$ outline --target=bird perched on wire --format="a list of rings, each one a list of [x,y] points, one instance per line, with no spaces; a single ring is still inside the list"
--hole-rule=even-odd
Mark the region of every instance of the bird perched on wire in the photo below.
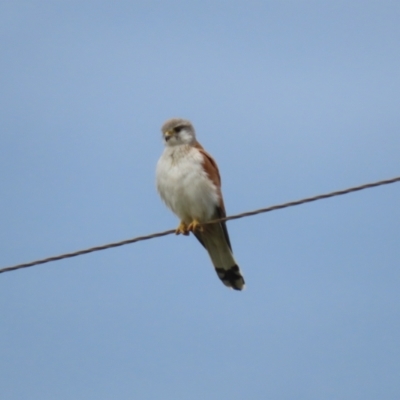
[[[156,175],[157,189],[161,197],[166,204],[180,219],[180,223],[176,230],[176,234],[188,235],[191,231],[208,252],[218,276],[226,286],[238,290],[243,290],[245,283],[242,274],[233,256],[230,240],[225,222],[203,225],[204,222],[226,217],[221,188],[221,181],[219,172],[216,162],[204,149],[197,140],[194,128],[190,121],[178,118],[166,120],[161,129],[165,144],[165,148],[157,164]]]

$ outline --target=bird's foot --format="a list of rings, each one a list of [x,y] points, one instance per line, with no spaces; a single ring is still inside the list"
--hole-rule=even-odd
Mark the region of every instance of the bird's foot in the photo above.
[[[189,230],[187,225],[186,225],[182,220],[177,228],[176,227],[175,234],[177,235],[182,234],[187,236],[188,234],[189,236]]]
[[[193,233],[197,231],[202,232],[204,231],[204,227],[200,224],[200,222],[195,219],[188,225],[187,230],[193,232]]]

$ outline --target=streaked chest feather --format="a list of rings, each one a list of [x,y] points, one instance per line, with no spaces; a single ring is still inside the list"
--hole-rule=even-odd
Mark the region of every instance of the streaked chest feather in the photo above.
[[[183,221],[190,222],[194,219],[201,221],[209,220],[213,215],[215,211],[215,207],[219,204],[217,189],[208,177],[202,166],[203,158],[198,150],[189,146],[166,147],[157,165],[156,177],[157,183],[157,188],[162,198],[169,208]]]

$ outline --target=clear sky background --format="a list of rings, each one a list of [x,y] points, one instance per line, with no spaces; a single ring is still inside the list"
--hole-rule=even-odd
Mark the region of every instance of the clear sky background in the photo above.
[[[227,211],[231,214],[400,175],[400,2],[392,1],[42,1],[4,0],[0,1],[0,267],[176,227],[178,220],[162,203],[155,190],[155,165],[163,149],[160,126],[168,117],[190,118],[196,127],[198,139],[219,162]],[[171,236],[0,275],[0,397],[5,400],[162,399],[400,399],[400,183],[387,186],[228,223],[233,249],[248,283],[245,292],[230,291],[220,283],[203,248],[192,238]]]

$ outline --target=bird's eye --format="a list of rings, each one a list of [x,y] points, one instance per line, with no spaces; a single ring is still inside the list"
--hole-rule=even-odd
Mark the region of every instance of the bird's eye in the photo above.
[[[178,126],[174,128],[174,130],[177,134],[178,133],[184,128],[182,126]]]

